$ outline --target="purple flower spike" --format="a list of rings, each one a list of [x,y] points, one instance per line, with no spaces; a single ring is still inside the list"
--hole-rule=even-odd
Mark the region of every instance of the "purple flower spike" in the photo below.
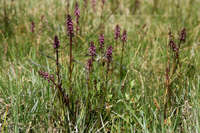
[[[174,52],[176,52],[178,49],[176,45],[173,40],[170,40],[169,45]]]
[[[185,28],[181,31],[180,38],[180,42],[183,42],[184,43],[186,39],[186,29]]]
[[[90,45],[89,50],[90,56],[92,56],[92,59],[96,54],[96,48],[93,41],[89,43],[91,44]]]
[[[76,22],[78,23],[80,15],[80,12],[78,3],[76,2],[75,7],[75,9],[74,13],[76,17]]]
[[[80,12],[78,3],[76,1],[75,6],[75,12],[74,13],[76,17],[80,17]]]
[[[104,45],[104,34],[101,34],[99,37],[100,50],[101,49],[103,49]]]
[[[112,60],[112,48],[113,50],[112,46],[109,46],[107,49],[106,53],[106,57],[109,64]]]
[[[71,37],[73,37],[74,34],[73,29],[73,24],[72,19],[70,15],[68,15],[67,18],[67,25],[68,35]]]
[[[89,72],[90,71],[92,70],[92,66],[93,60],[92,59],[88,59],[86,66],[86,68]]]
[[[49,72],[39,71],[39,75],[45,79],[46,81],[47,79],[49,83],[51,81],[54,82],[54,76],[48,73]]]
[[[120,39],[120,29],[119,25],[116,25],[115,30],[115,39],[116,41],[119,37]]]
[[[57,34],[54,38],[54,49],[55,49],[59,48],[60,44]]]
[[[124,30],[122,36],[122,41],[124,44],[127,40],[127,34],[126,30]]]

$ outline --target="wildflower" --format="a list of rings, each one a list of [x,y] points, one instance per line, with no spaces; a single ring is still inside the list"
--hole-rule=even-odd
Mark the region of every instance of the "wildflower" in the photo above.
[[[67,17],[67,21],[66,25],[67,23],[67,27],[68,35],[71,37],[73,37],[74,34],[73,29],[73,24],[72,19],[70,15],[68,15]]]
[[[119,37],[120,39],[120,29],[119,25],[116,25],[115,30],[115,39],[116,41]]]
[[[54,38],[54,46],[53,44],[54,48],[55,49],[59,48],[60,45],[59,42],[60,44],[57,34]]]
[[[107,49],[106,54],[106,58],[109,64],[112,60],[112,46],[109,46]]]
[[[92,67],[93,60],[92,59],[88,59],[86,66],[86,69],[89,71],[91,71]]]
[[[96,48],[93,41],[89,43],[91,44],[90,45],[89,50],[90,56],[92,56],[92,59],[96,54]]]
[[[179,50],[177,46],[176,45],[173,40],[170,40],[169,45],[175,54],[175,55],[178,60],[179,54]]]
[[[101,49],[103,49],[104,45],[104,34],[101,34],[99,37],[100,50]]]
[[[186,29],[184,29],[186,28],[182,29],[180,36],[180,42],[183,42],[184,43],[186,39]]]
[[[51,81],[54,82],[54,76],[48,73],[49,72],[40,71],[38,72],[40,76],[44,78],[46,81],[47,79],[49,83]]]
[[[127,41],[127,34],[126,30],[124,30],[122,35],[122,39],[121,37],[123,43]]]
[[[74,13],[77,18],[77,20],[80,16],[80,12],[78,3],[76,1],[75,5],[75,9]]]

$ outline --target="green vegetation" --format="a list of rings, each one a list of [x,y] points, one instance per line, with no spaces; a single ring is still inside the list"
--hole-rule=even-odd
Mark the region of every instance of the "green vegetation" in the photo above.
[[[78,24],[74,13],[76,0],[0,0],[0,6],[0,125],[0,132],[104,132],[122,133],[126,132],[165,133],[165,132],[174,133],[178,132],[189,133],[200,132],[200,50],[200,0],[106,0],[104,6],[101,0],[77,0],[80,16]],[[117,24],[120,27],[121,37],[124,30],[127,30],[127,39],[115,38],[115,28]],[[66,24],[68,14],[71,15],[73,21],[74,37],[69,35],[69,25]],[[104,48],[100,47],[99,36],[104,34]],[[59,47],[55,47],[54,38],[57,34],[59,41]],[[183,40],[180,42],[181,32],[185,28],[186,37],[182,34]],[[70,53],[70,38],[73,38],[71,54]],[[57,51],[59,57],[56,63],[56,55]],[[50,79],[50,73],[53,79]],[[94,43],[95,48],[91,45]]]

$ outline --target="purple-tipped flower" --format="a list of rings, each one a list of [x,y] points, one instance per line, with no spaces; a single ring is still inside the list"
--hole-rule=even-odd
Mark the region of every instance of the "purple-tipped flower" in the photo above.
[[[73,29],[73,24],[72,19],[70,15],[67,15],[67,23],[66,21],[68,34],[70,37],[73,37],[74,34]]]
[[[79,22],[80,12],[78,3],[76,1],[75,5],[75,9],[74,13],[76,17],[76,22],[78,23]]]
[[[74,13],[77,18],[81,17],[80,16],[80,12],[78,3],[76,1],[75,5],[75,9]]]
[[[86,69],[90,72],[92,69],[93,59],[88,59],[86,66]]]
[[[186,39],[186,29],[184,29],[186,28],[182,29],[180,36],[180,42],[183,42],[184,43]]]
[[[174,52],[177,51],[177,47],[173,40],[170,40],[169,45]]]
[[[54,76],[48,73],[49,72],[39,71],[39,75],[45,79],[46,81],[47,79],[49,83],[51,81],[54,82]]]
[[[103,49],[104,45],[104,34],[101,34],[99,37],[100,50]]]
[[[174,53],[175,53],[176,58],[180,57],[179,56],[179,50],[177,46],[176,45],[173,40],[170,40],[169,45]]]
[[[119,40],[117,39],[120,38],[120,29],[119,25],[116,25],[115,30],[115,40]]]
[[[106,54],[106,58],[109,64],[112,60],[112,46],[109,46],[107,49]]]
[[[89,53],[91,57],[92,55],[92,59],[96,54],[96,48],[93,41],[90,42]]]
[[[123,43],[125,43],[127,40],[127,34],[126,30],[124,30],[122,35],[122,39],[121,37]]]
[[[31,23],[31,32],[34,33],[35,29],[35,24],[33,20]]]
[[[60,42],[57,35],[55,35],[54,40],[54,46],[53,44],[54,48],[55,49],[59,48],[60,44]]]

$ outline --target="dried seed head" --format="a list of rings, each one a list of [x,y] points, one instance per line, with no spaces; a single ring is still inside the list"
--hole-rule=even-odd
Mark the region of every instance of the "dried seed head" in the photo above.
[[[54,48],[55,49],[59,48],[60,44],[59,40],[57,35],[55,35],[54,40],[54,46],[53,44]]]
[[[116,41],[119,37],[120,39],[120,29],[119,25],[116,25],[115,30],[115,39]]]
[[[73,37],[74,34],[73,29],[73,24],[72,19],[70,15],[67,15],[67,23],[66,21],[68,34],[70,37]]]

